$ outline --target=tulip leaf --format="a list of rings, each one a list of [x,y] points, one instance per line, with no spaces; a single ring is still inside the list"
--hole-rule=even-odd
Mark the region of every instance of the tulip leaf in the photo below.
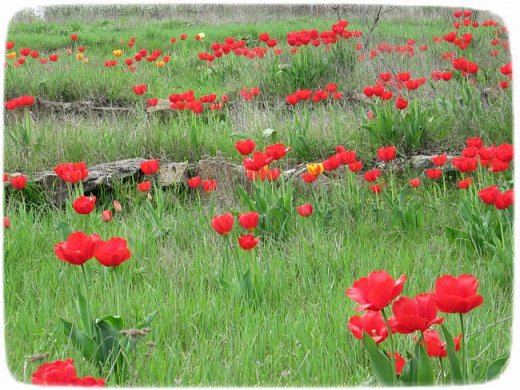
[[[486,376],[486,381],[489,381],[495,379],[503,370],[508,362],[509,358],[509,355],[506,355],[499,358],[490,364],[487,369]]]
[[[76,302],[78,312],[84,329],[88,334],[92,335],[93,328],[93,324],[91,321],[91,317],[89,309],[88,302],[83,294],[80,291],[78,294],[78,299]]]
[[[454,344],[453,337],[445,326],[441,324],[441,328],[446,342],[446,348],[451,372],[451,376],[455,384],[463,384],[464,382],[461,367],[460,361],[456,355]]]
[[[418,341],[416,345],[417,370],[417,385],[429,385],[434,384],[434,375],[430,359],[428,356],[425,346],[421,344],[421,341]]]
[[[406,386],[410,386],[414,385],[416,381],[417,365],[416,359],[417,358],[413,357],[407,361],[405,365],[399,378],[401,383]]]
[[[68,224],[62,221],[61,221],[57,223],[57,227],[61,234],[62,240],[65,241],[66,241],[68,237],[74,230],[71,225]]]
[[[136,329],[142,329],[150,326],[152,322],[155,318],[158,313],[158,310],[154,310],[154,311],[147,315],[147,317],[142,321],[135,326]]]
[[[123,321],[121,317],[119,316],[110,315],[106,315],[96,320],[96,324],[102,321],[106,322],[113,328],[119,332],[123,329]]]
[[[96,320],[96,326],[97,334],[96,332],[97,343],[99,348],[100,362],[102,364],[110,363],[112,365],[115,360],[119,358],[120,354],[119,331],[111,325],[111,319],[106,320]]]
[[[87,334],[80,330],[73,324],[61,318],[64,328],[65,334],[76,348],[80,351],[85,358],[90,361],[94,361],[97,352],[97,348],[96,344],[93,339],[88,336]]]
[[[367,333],[363,333],[363,337],[362,342],[369,355],[372,370],[375,376],[382,385],[394,385],[395,377],[394,371],[391,360],[378,348],[375,342]]]
[[[263,136],[267,138],[269,138],[271,136],[276,137],[277,131],[273,129],[268,128],[263,131]]]

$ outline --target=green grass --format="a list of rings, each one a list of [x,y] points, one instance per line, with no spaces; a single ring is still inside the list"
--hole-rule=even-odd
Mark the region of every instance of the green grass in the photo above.
[[[469,193],[457,189],[455,177],[447,177],[446,189],[423,178],[423,185],[406,196],[406,202],[416,202],[425,215],[421,227],[408,230],[391,217],[392,207],[344,173],[332,185],[303,190],[296,185],[285,234],[264,230],[254,259],[246,252],[237,253],[242,271],[251,263],[257,264],[264,284],[260,300],[246,299],[235,286],[222,287],[217,276],[221,266],[226,280],[234,281],[234,263],[226,258],[226,241],[210,228],[210,217],[230,210],[217,202],[219,189],[231,194],[234,189],[218,188],[216,194],[197,196],[180,187],[153,194],[152,204],[163,203],[160,234],[146,207],[146,196],[136,191],[134,183],[116,183],[114,191],[100,194],[95,213],[80,217],[68,207],[55,207],[33,187],[22,194],[6,189],[3,214],[10,217],[12,228],[4,230],[4,272],[7,361],[14,378],[27,383],[37,366],[29,357],[47,351],[49,361],[73,356],[80,375],[97,375],[97,370],[66,340],[59,317],[78,323],[75,302],[80,287],[81,269],[57,260],[52,248],[62,239],[59,223],[64,221],[76,230],[100,234],[103,239],[118,236],[127,239],[133,257],[119,267],[121,314],[129,328],[157,308],[159,312],[150,332],[132,356],[127,386],[226,385],[346,386],[373,383],[367,354],[345,326],[356,305],[345,296],[345,289],[373,270],[385,269],[395,277],[406,273],[405,296],[432,290],[435,279],[444,274],[474,273],[485,303],[469,315],[470,381],[480,381],[488,364],[510,350],[512,313],[512,234],[507,223],[502,241],[506,255],[495,254],[489,247],[481,252],[448,241],[447,227],[466,228],[457,208]],[[381,42],[404,46],[409,38],[431,48],[411,58],[391,54],[377,57],[373,61],[357,62],[352,40],[338,51],[324,52],[323,47],[300,50],[309,57],[293,57],[284,43],[286,32],[309,28],[328,29],[333,21],[317,18],[251,24],[190,24],[178,21],[129,24],[124,20],[87,23],[11,23],[7,38],[16,42],[16,48],[31,47],[46,55],[58,50],[61,60],[43,67],[31,59],[18,69],[6,68],[5,98],[29,94],[55,101],[93,100],[101,104],[131,107],[134,112],[110,115],[59,114],[41,111],[6,113],[4,137],[4,171],[32,174],[68,161],[85,161],[89,167],[103,162],[136,157],[195,162],[207,155],[221,154],[240,164],[241,159],[232,145],[246,135],[256,140],[259,150],[276,141],[293,147],[280,164],[289,167],[302,162],[321,161],[333,154],[336,144],[356,151],[366,170],[373,166],[376,147],[362,126],[372,105],[354,98],[383,71],[412,71],[412,78],[429,77],[432,70],[452,68],[438,56],[454,47],[444,43],[436,47],[431,38],[452,31],[450,20],[418,19],[402,23],[381,19],[364,54]],[[460,152],[467,137],[481,135],[487,145],[512,141],[512,90],[498,90],[497,83],[504,78],[497,69],[511,59],[505,50],[497,57],[489,57],[491,30],[476,29],[476,47],[462,54],[479,62],[478,86],[468,86],[469,95],[464,98],[464,83],[455,78],[449,83],[428,83],[408,97],[424,107],[433,107],[430,127],[417,153]],[[232,55],[215,61],[215,71],[210,73],[195,54],[227,36],[247,39],[253,47],[259,33],[266,31],[281,41],[285,54],[252,60]],[[188,112],[145,114],[145,97],[167,98],[169,94],[194,88],[197,96],[208,93],[229,94],[230,101],[221,112],[196,116]],[[349,100],[287,107],[285,96],[320,62],[326,65],[311,82],[319,87],[334,81]],[[173,59],[161,70],[143,60],[134,74],[102,66],[129,36],[136,36],[136,46],[126,52],[132,54],[140,48],[161,49]],[[94,316],[113,314],[117,305],[112,273],[92,259],[87,265]],[[384,190],[396,201],[401,187],[420,173],[409,169],[393,174],[383,169]],[[504,189],[512,186],[511,173],[495,175],[480,171],[476,176],[475,190],[496,182]],[[84,64],[65,54],[73,31],[79,35],[90,63]],[[101,222],[100,210],[112,208],[112,199],[120,200],[124,211],[108,223]],[[246,103],[237,93],[243,87],[261,86],[261,95]],[[307,220],[298,216],[294,207],[307,202],[314,204],[314,214]],[[297,58],[303,62],[293,78],[277,72]],[[398,336],[398,349],[403,354],[412,348],[412,336]],[[231,212],[249,211],[238,196],[230,195]],[[147,83],[150,91],[141,98],[131,92],[132,85]],[[459,333],[457,317],[447,316],[447,326],[454,335]],[[190,38],[172,45],[169,38],[186,32]],[[352,20],[348,29],[367,29],[359,20]],[[193,34],[206,32],[205,43],[195,42]],[[277,131],[267,139],[262,132],[269,128]],[[399,157],[407,157],[404,146],[399,145]],[[274,184],[274,199],[284,191],[276,190],[281,184]],[[235,241],[240,229],[237,223],[231,237]],[[485,89],[489,99],[480,98]]]
[[[157,343],[149,358],[144,357],[147,348],[142,342],[135,355],[131,385],[284,385],[332,385],[359,384],[371,377],[369,367],[360,343],[346,331],[346,322],[353,313],[353,304],[343,295],[353,281],[375,269],[385,269],[393,275],[408,274],[404,294],[411,295],[430,290],[436,277],[443,274],[472,273],[478,278],[485,305],[471,313],[471,339],[469,356],[480,356],[471,365],[472,380],[495,358],[509,349],[511,314],[510,265],[499,264],[489,255],[480,256],[460,250],[449,243],[443,233],[445,225],[452,225],[458,194],[451,190],[446,197],[435,197],[426,188],[421,196],[428,198],[425,223],[419,231],[405,232],[385,221],[387,211],[370,196],[361,211],[359,220],[350,214],[346,204],[338,202],[345,193],[343,181],[328,195],[321,193],[322,210],[308,220],[293,216],[289,232],[280,243],[264,235],[256,256],[261,269],[269,269],[270,276],[264,298],[257,306],[241,298],[233,288],[219,288],[215,274],[225,252],[226,241],[210,230],[208,219],[210,215],[206,202],[194,200],[180,203],[170,191],[163,194],[167,202],[163,224],[171,233],[157,241],[138,195],[123,204],[125,212],[107,225],[97,215],[79,216],[65,210],[41,211],[10,204],[6,210],[14,225],[4,236],[8,367],[19,380],[28,380],[29,370],[23,374],[28,357],[37,352],[50,352],[54,358],[74,357],[82,374],[95,372],[65,340],[58,318],[77,319],[73,300],[78,291],[79,268],[60,262],[53,253],[53,244],[61,240],[56,221],[66,221],[103,237],[120,236],[127,238],[133,257],[119,268],[122,312],[128,325],[139,321],[149,312],[159,308],[159,314],[147,339]],[[86,264],[92,279],[90,290],[95,316],[114,312],[116,298],[108,271],[93,261]],[[400,351],[411,346],[410,337],[400,336]],[[448,327],[458,333],[456,318],[449,318]],[[242,266],[248,262],[248,254],[240,253]],[[229,263],[224,273],[233,275],[232,267]],[[236,211],[244,211],[243,206],[237,205]],[[301,197],[294,204],[307,200]]]

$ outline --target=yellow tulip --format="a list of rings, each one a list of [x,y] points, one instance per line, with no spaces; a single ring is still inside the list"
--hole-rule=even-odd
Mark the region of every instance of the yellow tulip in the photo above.
[[[123,50],[121,50],[117,49],[119,50],[114,50],[113,53],[114,56],[119,57],[123,54]]]
[[[323,163],[313,163],[307,165],[307,170],[309,174],[316,176],[321,174],[324,170],[324,168]]]
[[[89,60],[88,58],[84,58],[83,61],[85,64],[88,64]]]
[[[8,59],[15,59],[17,56],[17,52],[9,52],[11,53],[7,53],[6,55]]]
[[[163,68],[165,65],[165,61],[161,61],[163,60],[159,61],[156,61],[155,64],[157,68]]]
[[[76,59],[78,60],[82,60],[84,58],[84,54],[82,53],[77,53],[76,55]]]

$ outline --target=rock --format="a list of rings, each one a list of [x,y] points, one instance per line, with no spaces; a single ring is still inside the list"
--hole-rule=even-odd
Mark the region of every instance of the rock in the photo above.
[[[151,112],[164,111],[172,111],[170,108],[170,101],[166,99],[161,99],[157,102],[159,103],[155,106],[149,106],[146,108],[146,112],[151,113]]]
[[[411,157],[410,162],[411,166],[415,169],[423,171],[425,169],[434,167],[431,161],[431,160],[433,156],[420,155],[416,155],[416,156]],[[453,171],[456,169],[449,163],[453,156],[446,156],[448,157],[448,161],[444,167],[443,166],[443,170],[449,172],[449,171]]]
[[[188,166],[187,162],[178,163],[174,162],[169,163],[161,163],[159,171],[159,183],[162,187],[166,187],[171,186],[175,184],[186,183]]]
[[[202,180],[215,180],[217,184],[217,189],[214,193],[221,204],[227,207],[232,206],[235,192],[238,185],[243,186],[246,190],[250,190],[251,186],[250,181],[246,178],[245,170],[242,165],[238,165],[229,161],[222,157],[218,156],[205,158],[199,161],[195,169],[195,174],[201,177]]]
[[[294,172],[289,178],[289,182],[294,185],[295,190],[300,191],[306,191],[312,188],[328,186],[332,181],[330,178],[323,174],[320,174],[315,181],[311,183],[307,183],[303,181],[302,176],[307,170],[306,164],[299,168],[294,170]]]
[[[145,160],[140,158],[135,158],[100,164],[88,167],[89,173],[88,177],[83,183],[83,188],[85,193],[99,193],[101,187],[112,188],[114,182],[141,175],[140,170],[140,163]],[[35,174],[32,181],[40,186],[45,193],[51,197],[56,204],[61,205],[65,201],[68,196],[68,189],[67,184],[62,180],[52,171],[44,171]]]

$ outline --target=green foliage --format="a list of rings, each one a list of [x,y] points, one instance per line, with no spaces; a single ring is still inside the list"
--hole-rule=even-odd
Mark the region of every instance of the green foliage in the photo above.
[[[431,108],[421,108],[418,101],[414,99],[405,110],[400,111],[395,109],[393,103],[385,102],[381,104],[371,104],[371,110],[374,115],[374,120],[365,120],[361,127],[367,130],[370,141],[374,147],[382,145],[394,145],[406,151],[413,151],[424,145],[431,129],[435,128],[435,116],[436,112]]]
[[[251,197],[248,193],[242,186],[237,186],[237,194],[242,203],[252,211],[256,211],[259,215],[259,232],[270,235],[277,239],[283,239],[288,230],[291,219],[294,214],[293,197],[293,189],[291,184],[280,177],[279,182],[275,183],[267,181],[261,181],[259,180],[253,181]]]

